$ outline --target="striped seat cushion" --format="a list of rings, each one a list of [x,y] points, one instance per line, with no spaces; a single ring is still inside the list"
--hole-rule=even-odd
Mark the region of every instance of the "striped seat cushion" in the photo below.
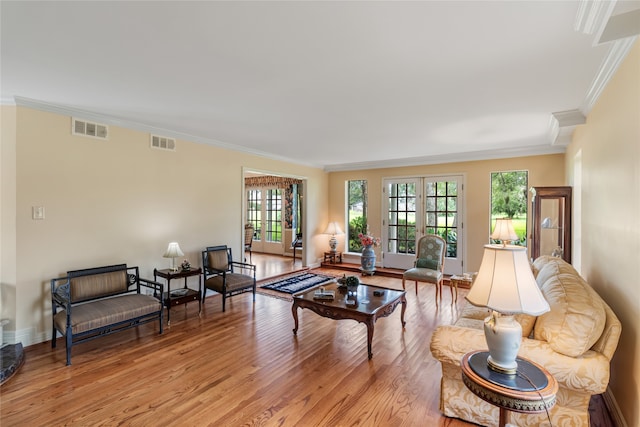
[[[129,294],[110,298],[108,298],[74,306],[71,312],[72,334],[76,334],[89,331],[106,326],[125,321],[138,317],[158,312],[161,308],[161,304],[159,300],[149,295],[133,294]],[[58,330],[62,331],[66,331],[66,311],[62,310],[54,315],[54,322]]]
[[[226,273],[226,288],[227,292],[253,287],[254,282],[253,277],[244,274],[232,273]],[[223,289],[223,277],[221,275],[212,277],[206,280],[205,287],[221,293]]]

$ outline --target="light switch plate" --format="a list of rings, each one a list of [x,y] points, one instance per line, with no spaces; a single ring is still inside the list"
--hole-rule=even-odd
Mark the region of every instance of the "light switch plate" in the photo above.
[[[32,219],[35,220],[43,220],[45,217],[45,210],[43,206],[33,206],[32,209]]]

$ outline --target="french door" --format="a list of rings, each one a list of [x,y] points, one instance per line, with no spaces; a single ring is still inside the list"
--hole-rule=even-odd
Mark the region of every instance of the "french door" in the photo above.
[[[247,221],[253,224],[255,232],[252,247],[253,251],[260,252],[278,254],[283,254],[284,249],[283,242],[283,190],[275,188],[263,188],[261,189],[251,189],[247,191]]]
[[[463,193],[462,176],[436,176],[430,177],[395,179],[384,180],[383,193],[383,206],[385,213],[383,221],[383,267],[406,269],[413,267],[418,241],[424,234],[438,234],[447,241],[445,264],[445,274],[461,274],[463,270],[462,219]]]

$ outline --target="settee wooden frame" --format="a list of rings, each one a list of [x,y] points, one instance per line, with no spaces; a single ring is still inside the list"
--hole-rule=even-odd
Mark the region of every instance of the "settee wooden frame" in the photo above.
[[[139,267],[129,267],[125,264],[107,266],[70,271],[63,277],[51,279],[52,315],[52,335],[51,342],[52,348],[56,348],[57,332],[65,337],[66,349],[66,364],[71,366],[71,350],[74,345],[153,321],[158,320],[159,324],[159,334],[163,334],[163,305],[161,300],[164,288],[163,284],[139,277]],[[73,319],[74,307],[81,305],[90,305],[95,302],[108,299],[116,300],[127,295],[137,295],[158,299],[158,307],[157,311],[131,316],[123,320],[99,326],[81,332],[73,333]],[[91,296],[91,289],[81,298],[73,298],[71,280],[79,278],[98,277],[102,274],[123,271],[126,275],[126,283],[121,291]],[[65,327],[56,326],[56,315],[59,309],[64,310],[66,314]],[[148,305],[151,301],[147,298],[139,298],[141,305]],[[141,292],[144,287],[153,291],[151,295],[146,295]],[[81,285],[86,288],[96,284],[87,283]],[[96,322],[101,315],[96,311]]]

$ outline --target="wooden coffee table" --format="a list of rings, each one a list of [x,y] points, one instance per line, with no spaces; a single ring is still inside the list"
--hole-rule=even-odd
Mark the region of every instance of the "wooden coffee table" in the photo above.
[[[339,289],[337,283],[333,283],[324,286],[325,290],[335,292],[335,300],[314,300],[314,293],[319,288],[313,288],[293,296],[292,312],[295,324],[293,331],[295,336],[299,327],[297,308],[307,308],[321,316],[335,320],[350,319],[363,323],[367,326],[368,342],[368,358],[372,359],[372,342],[375,322],[378,318],[390,316],[398,305],[402,303],[401,322],[403,329],[406,323],[404,317],[406,306],[406,291],[392,289],[370,285],[360,284],[357,289],[358,303],[355,307],[347,307],[346,302],[347,290]],[[383,292],[380,296],[374,295],[374,291]]]

